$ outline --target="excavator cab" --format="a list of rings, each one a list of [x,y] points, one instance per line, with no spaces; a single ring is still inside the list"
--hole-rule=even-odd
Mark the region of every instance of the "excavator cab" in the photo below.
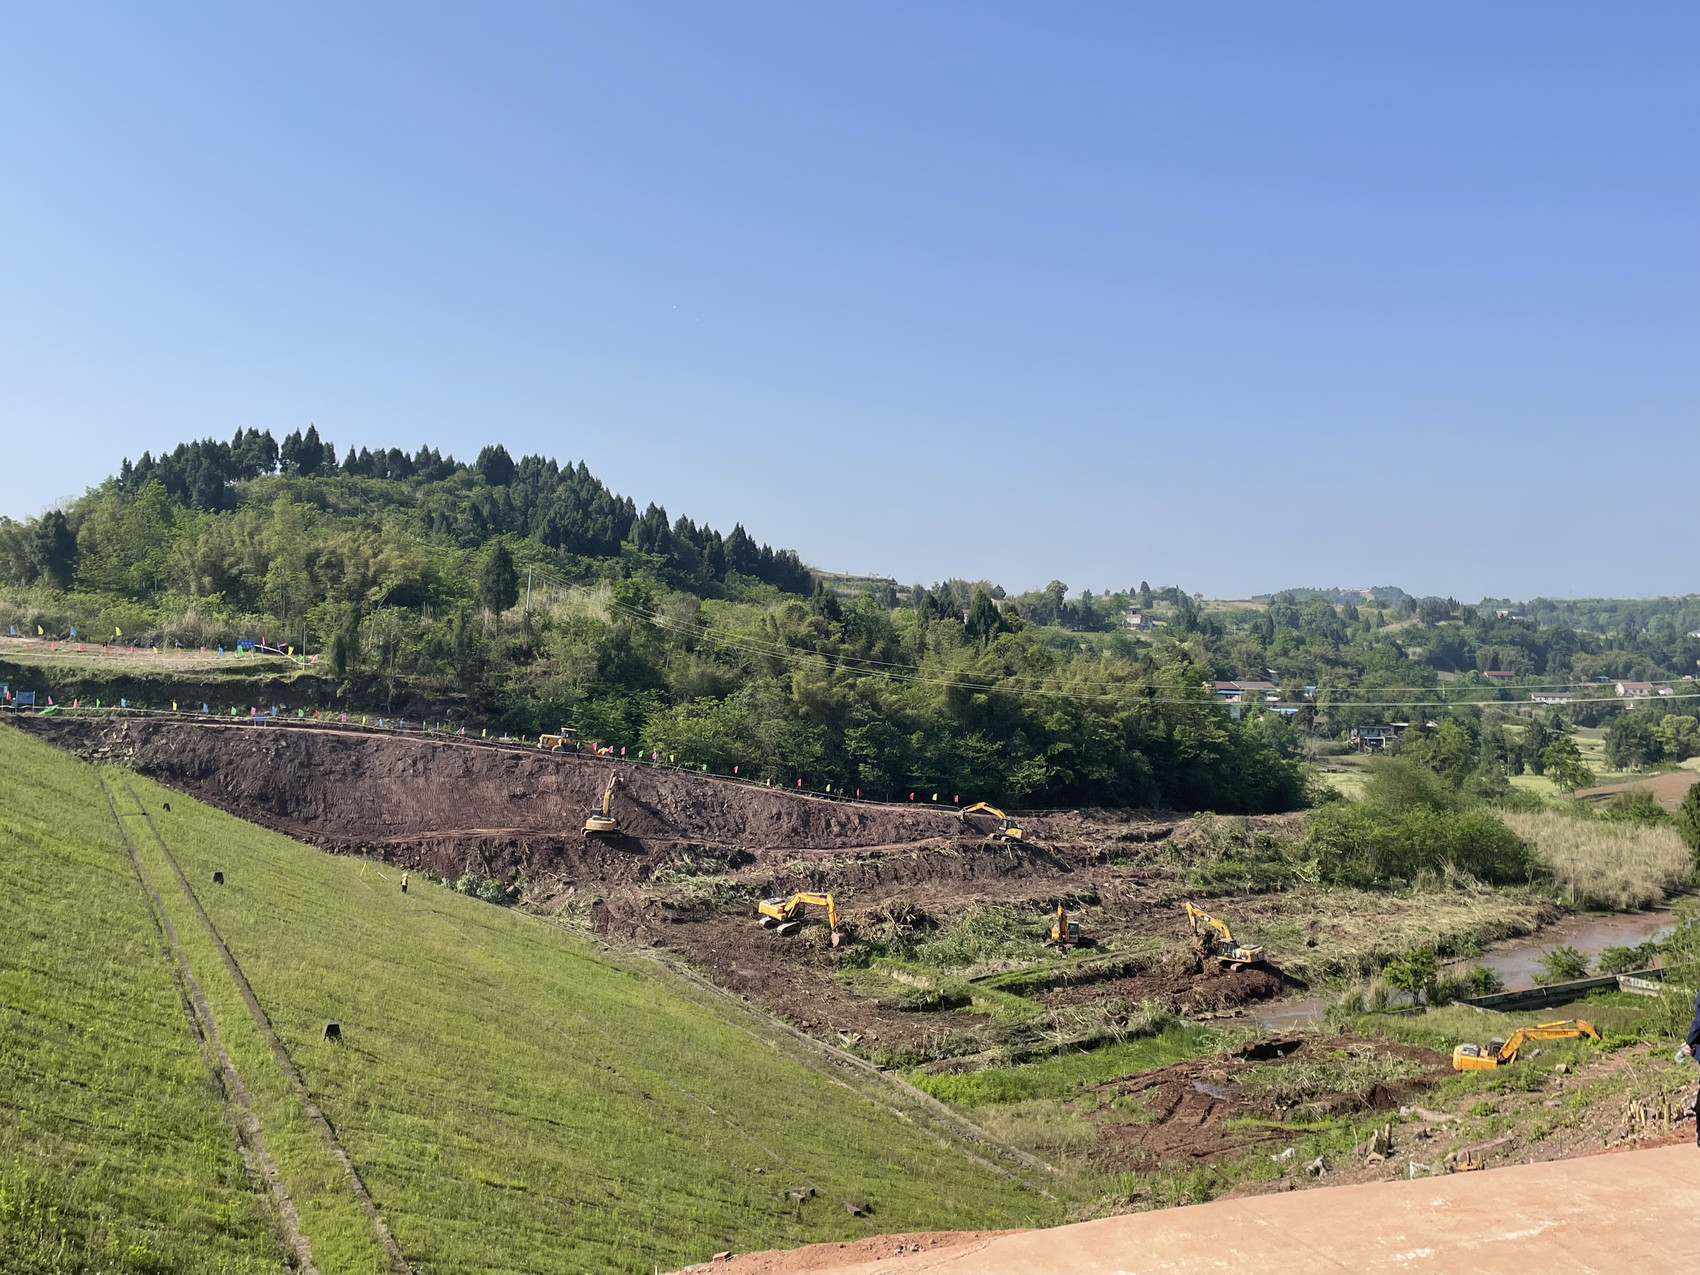
[[[599,808],[592,808],[585,822],[583,831],[585,836],[614,834],[619,831],[618,819],[611,812],[611,803],[613,794],[620,781],[617,774],[610,774]]]
[[[965,825],[969,816],[978,813],[988,814],[998,821],[998,826],[987,836],[990,841],[1023,841],[1023,830],[1005,812],[984,802],[979,802],[961,811],[961,818]]]
[[[806,919],[806,907],[811,904],[825,908],[832,947],[838,947],[844,938],[839,929],[837,912],[833,895],[826,893],[800,892],[787,897],[778,897],[762,900],[758,905],[758,922],[763,928],[776,931],[781,937],[797,933]]]
[[[1059,904],[1056,913],[1046,945],[1065,950],[1079,943],[1081,939],[1080,922],[1068,920],[1063,905]]]

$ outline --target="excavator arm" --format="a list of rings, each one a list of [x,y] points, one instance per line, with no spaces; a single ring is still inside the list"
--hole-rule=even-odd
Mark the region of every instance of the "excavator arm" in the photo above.
[[[1502,1043],[1492,1041],[1487,1047],[1464,1043],[1454,1048],[1453,1067],[1457,1070],[1492,1069],[1514,1063],[1523,1047],[1531,1041],[1586,1038],[1600,1040],[1599,1031],[1587,1020],[1557,1020],[1519,1029]]]
[[[1195,933],[1199,933],[1202,925],[1214,930],[1217,937],[1213,944],[1212,956],[1235,969],[1243,965],[1258,964],[1264,960],[1264,950],[1260,945],[1242,944],[1236,940],[1229,926],[1189,901],[1185,901],[1184,906]]]
[[[599,807],[593,808],[586,820],[584,827],[584,834],[601,834],[618,832],[618,822],[612,813],[611,806],[613,794],[620,781],[617,773],[611,773],[603,793]]]
[[[985,802],[978,802],[960,812],[960,817],[965,824],[968,816],[977,813],[985,813],[998,820],[999,825],[992,838],[998,840],[1023,840],[1023,831],[1004,811]]]
[[[799,929],[805,917],[807,906],[812,905],[825,908],[832,945],[837,948],[842,940],[835,901],[831,893],[799,892],[787,897],[779,897],[763,900],[758,905],[759,923],[765,928],[777,930],[781,935],[789,935]]]

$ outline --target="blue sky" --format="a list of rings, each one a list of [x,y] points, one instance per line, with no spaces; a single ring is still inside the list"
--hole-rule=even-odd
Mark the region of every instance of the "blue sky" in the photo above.
[[[812,565],[915,579],[986,576],[1011,588],[1178,583],[1220,597],[1295,585],[1391,583],[1461,597],[1694,592],[1696,391],[1700,389],[1700,12],[1690,6],[781,4],[15,6],[0,48],[0,512],[22,517],[101,479],[126,455],[254,425],[281,434],[312,422],[340,445],[434,445],[468,459],[485,440],[587,463],[617,491],[800,550]]]

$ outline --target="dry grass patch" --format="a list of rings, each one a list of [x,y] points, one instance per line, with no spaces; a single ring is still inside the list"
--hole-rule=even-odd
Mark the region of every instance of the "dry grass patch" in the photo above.
[[[1596,822],[1543,811],[1539,813],[1507,813],[1504,820],[1520,835],[1534,842],[1542,858],[1551,865],[1556,883],[1564,898],[1576,904],[1627,910],[1654,905],[1691,878],[1694,858],[1672,827]]]

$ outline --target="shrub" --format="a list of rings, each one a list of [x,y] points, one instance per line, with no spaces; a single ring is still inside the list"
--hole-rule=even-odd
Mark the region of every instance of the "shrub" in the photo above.
[[[1660,952],[1660,944],[1650,940],[1632,947],[1626,946],[1608,946],[1599,954],[1598,967],[1603,974],[1618,974],[1650,967]]]
[[[1397,815],[1419,809],[1445,811],[1455,809],[1460,802],[1454,790],[1435,772],[1409,759],[1400,757],[1379,757],[1371,759],[1369,776],[1364,785],[1363,802]]]
[[[508,900],[504,886],[498,879],[484,876],[470,869],[453,883],[452,888],[461,893],[494,904],[506,904]]]
[[[1700,852],[1700,782],[1689,787],[1675,814],[1676,828],[1684,844],[1692,851]]]
[[[1388,984],[1415,997],[1422,992],[1433,988],[1437,977],[1437,965],[1435,953],[1428,948],[1413,948],[1402,957],[1384,967],[1382,975]]]
[[[1588,958],[1575,947],[1566,945],[1555,948],[1543,953],[1539,961],[1540,971],[1535,977],[1536,982],[1543,985],[1585,978],[1588,971]]]
[[[1635,787],[1616,793],[1601,809],[1607,820],[1651,826],[1661,825],[1670,822],[1670,816],[1648,789]]]
[[[1495,971],[1478,963],[1461,974],[1444,974],[1438,977],[1434,986],[1430,991],[1429,1000],[1431,1005],[1442,1005],[1458,999],[1491,994],[1503,990],[1503,982]]]
[[[1398,812],[1367,801],[1333,804],[1315,812],[1310,818],[1306,844],[1326,881],[1367,887],[1414,880],[1421,873],[1461,873],[1492,884],[1526,883],[1544,874],[1533,848],[1490,811],[1481,810],[1449,811],[1414,805]]]

